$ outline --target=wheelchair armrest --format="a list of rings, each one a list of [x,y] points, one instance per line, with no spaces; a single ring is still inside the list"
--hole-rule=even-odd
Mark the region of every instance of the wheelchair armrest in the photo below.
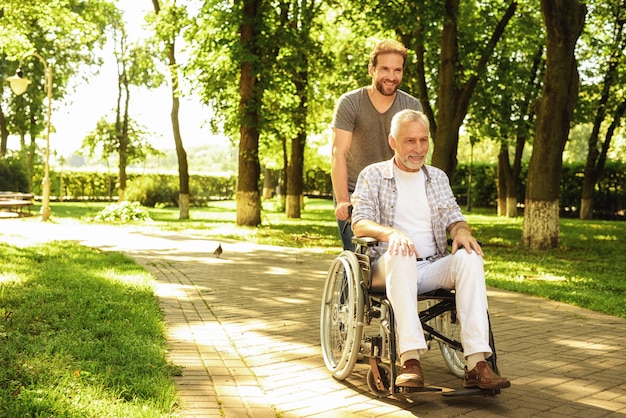
[[[378,240],[376,238],[372,237],[352,237],[352,241],[354,244],[369,247],[374,246],[378,244]]]

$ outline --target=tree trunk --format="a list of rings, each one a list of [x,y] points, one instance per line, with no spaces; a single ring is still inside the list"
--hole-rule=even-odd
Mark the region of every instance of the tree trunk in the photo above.
[[[511,197],[507,195],[506,200],[506,211],[505,216],[509,218],[514,218],[518,216],[518,208],[517,206],[518,200],[516,196]]]
[[[593,217],[593,202],[592,198],[584,198],[584,196],[581,200],[580,215],[580,219],[587,220],[592,219]],[[585,189],[583,186],[583,191],[584,193]]]
[[[559,215],[559,198],[563,150],[568,136],[570,123],[578,95],[578,74],[574,52],[576,42],[583,28],[586,8],[575,0],[542,0],[542,10],[547,33],[547,47],[546,70],[538,115],[533,151],[529,166],[525,203],[524,221],[522,244],[534,249],[558,248],[560,236]]]
[[[498,157],[498,174],[497,189],[498,193],[497,214],[499,216],[507,216],[507,210],[508,206],[507,197],[507,180],[508,182],[507,174],[510,168],[509,166],[508,149],[506,142],[501,142],[500,151]]]
[[[308,72],[304,70],[296,74],[294,81],[297,94],[300,100],[298,109],[295,111],[296,123],[298,130],[296,137],[292,141],[290,163],[288,167],[286,202],[285,201],[286,215],[289,218],[301,218],[301,204],[303,192],[303,176],[304,152],[306,144],[307,126],[307,96]],[[304,56],[303,67],[306,68],[308,64]]]
[[[171,66],[172,78],[172,105],[171,116],[173,133],[174,137],[178,160],[179,186],[179,199],[178,203],[179,209],[179,219],[184,220],[189,219],[190,200],[189,177],[187,155],[183,145],[182,137],[180,132],[179,117],[179,110],[180,104],[178,94],[178,76],[175,64]],[[172,57],[173,55],[173,45],[172,47]]]
[[[246,57],[241,63],[239,84],[240,90],[240,111],[241,117],[238,169],[236,221],[237,225],[258,226],[261,222],[261,202],[258,181],[260,177],[260,164],[258,155],[259,135],[259,109],[263,93],[257,84],[257,73],[253,67],[253,63],[259,55],[256,45],[258,34],[255,24],[259,18],[259,2],[254,0],[245,0],[243,6],[243,22],[240,27],[240,43]]]
[[[533,91],[538,90],[539,86],[537,82],[542,60],[543,50],[543,45],[536,52],[533,59],[533,65],[527,91],[523,99],[520,104],[520,108],[525,108],[526,112],[525,117],[521,117],[517,129],[514,159],[512,166],[509,160],[509,146],[506,141],[502,141],[499,159],[499,169],[498,174],[504,185],[498,189],[499,197],[499,201],[503,206],[499,215],[511,218],[518,216],[518,209],[517,188],[520,178],[522,158],[526,140],[530,135],[531,127],[535,114],[532,102],[535,95]]]
[[[178,201],[179,211],[179,219],[184,220],[189,219],[190,191],[189,190],[189,177],[187,155],[183,145],[182,136],[180,131],[179,110],[180,106],[179,93],[179,77],[177,67],[175,52],[175,41],[173,40],[167,44],[168,63],[170,68],[172,101],[171,118],[174,139],[178,160],[179,184],[179,197]],[[156,15],[161,11],[159,0],[152,0],[153,5]]]
[[[120,39],[119,50],[117,57],[118,69],[118,93],[116,103],[115,135],[118,142],[118,152],[119,156],[118,169],[118,201],[123,201],[124,197],[126,183],[125,170],[126,148],[126,144],[124,140],[123,131],[123,127],[122,102],[124,94],[124,86],[128,83],[127,78],[125,61],[121,58],[125,56],[125,38],[123,35]],[[128,105],[128,100],[126,100],[126,108]],[[124,176],[121,175],[124,171]]]
[[[614,133],[621,123],[622,118],[626,112],[626,98],[618,107],[613,115],[613,119],[605,135],[605,139],[602,143],[601,150],[597,151],[597,141],[592,145],[591,139],[589,142],[590,149],[587,158],[582,186],[581,203],[580,219],[593,219],[593,193],[596,184],[603,172],[605,167],[607,155]],[[593,146],[594,151],[590,150]]]
[[[458,40],[457,17],[459,13],[460,0],[445,0],[445,8],[444,21],[441,39],[441,50],[438,93],[438,112],[436,126],[436,132],[433,137],[434,146],[431,164],[444,170],[450,178],[453,178],[457,162],[457,153],[459,137],[459,130],[467,113],[473,92],[480,78],[484,72],[489,59],[492,54],[508,23],[513,16],[518,5],[514,0],[506,10],[481,54],[472,72],[463,86],[459,87],[460,81],[456,78],[460,71],[458,67]]]
[[[559,247],[560,226],[559,221],[559,199],[550,201],[540,200],[527,200],[524,212],[523,233],[523,244],[535,250],[544,250]]]
[[[458,44],[457,39],[458,34],[457,21],[460,0],[445,0],[445,11],[443,29],[441,37],[441,50],[438,91],[439,93],[436,135],[433,137],[434,145],[432,157],[432,164],[446,172],[448,176],[452,177],[457,161],[458,135],[458,127],[454,122],[460,93],[457,83]]]
[[[269,168],[265,168],[264,171],[263,189],[262,194],[262,200],[268,200],[272,198],[274,194],[276,187],[277,183],[275,179],[275,175],[273,171]]]
[[[129,137],[128,133],[129,119],[130,90],[128,81],[126,77],[124,77],[125,82],[124,87],[125,94],[124,109],[122,124],[122,129],[119,133],[119,180],[118,201],[120,202],[125,200],[125,191],[127,187],[127,175],[126,170],[128,163],[128,151]]]
[[[5,157],[7,151],[8,141],[8,137],[9,133],[7,128],[7,124],[5,115],[0,105],[0,158]]]
[[[286,212],[287,218],[301,218],[301,204],[303,192],[303,161],[304,149],[306,141],[306,133],[301,131],[292,142],[291,160],[288,169],[289,173],[287,177]]]

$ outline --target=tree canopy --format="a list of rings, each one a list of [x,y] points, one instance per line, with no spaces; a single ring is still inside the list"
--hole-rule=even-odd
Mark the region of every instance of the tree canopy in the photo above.
[[[137,45],[126,45],[124,63],[128,85],[160,86],[165,80],[154,59],[168,65],[173,98],[193,93],[212,110],[211,127],[238,145],[238,223],[257,226],[261,221],[260,189],[261,167],[282,168],[288,216],[298,217],[303,171],[320,139],[326,137],[335,102],[342,93],[369,83],[367,67],[369,49],[377,39],[392,37],[402,41],[411,52],[405,66],[403,89],[419,97],[430,120],[434,147],[432,163],[454,176],[460,138],[467,135],[473,147],[488,139],[497,142],[501,215],[515,216],[518,205],[515,196],[523,158],[532,152],[551,157],[549,172],[558,172],[571,125],[585,125],[590,134],[582,142],[587,153],[589,193],[593,192],[593,179],[610,156],[617,138],[622,138],[621,121],[626,110],[624,96],[625,0],[589,2],[586,21],[580,22],[578,8],[586,2],[571,0],[541,0],[541,11],[536,0],[514,0],[403,2],[322,0],[164,1],[152,1],[156,8],[148,18],[156,37]],[[121,13],[114,2],[102,0],[66,0],[23,2],[4,0],[0,4],[0,75],[12,75],[23,57],[36,50],[55,67],[55,98],[64,97],[69,80],[77,75],[78,63],[99,64],[94,51],[105,42],[120,39]],[[23,98],[3,93],[0,103],[0,129],[5,147],[8,133],[35,138],[43,128],[43,84],[36,81]],[[558,201],[558,175],[535,177],[529,176],[530,201]],[[549,102],[553,87],[545,83],[567,78],[569,86],[561,101]],[[23,67],[33,80],[43,80],[43,67],[35,60],[26,60]],[[579,25],[583,35],[574,39],[554,30],[563,22]],[[555,45],[565,42],[571,51],[552,60]],[[552,10],[559,10],[557,22],[546,19]],[[568,111],[555,118],[555,105]],[[181,137],[176,140],[180,156],[184,156]],[[179,70],[186,83],[178,83]],[[546,149],[548,136],[554,139]]]

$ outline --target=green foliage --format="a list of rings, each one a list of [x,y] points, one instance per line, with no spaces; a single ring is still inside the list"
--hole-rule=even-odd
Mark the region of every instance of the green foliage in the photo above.
[[[109,200],[113,198],[118,177],[113,173],[99,172],[69,171],[57,172],[51,171],[51,196],[58,196],[63,199],[80,200]],[[179,189],[178,175],[170,174],[130,174],[127,195],[127,199],[138,201],[147,206],[153,206],[157,204],[177,205]],[[191,202],[197,204],[211,200],[231,199],[235,193],[236,176],[232,175],[227,176],[217,175],[205,175],[195,174],[190,177],[190,184]],[[33,193],[41,194],[41,184],[34,184]]]
[[[146,175],[134,177],[129,183],[125,195],[128,200],[133,201],[140,202],[142,206],[154,207],[158,204],[166,206],[177,206],[178,196],[177,178],[173,176],[157,175]]]
[[[0,191],[30,192],[29,187],[28,177],[24,163],[20,158],[12,157],[8,157],[0,160]]]
[[[598,116],[608,125],[620,103],[626,98],[626,90],[624,86],[626,82],[626,56],[624,52],[626,45],[626,27],[624,23],[626,12],[622,1],[614,2],[589,2],[585,27],[577,46],[578,58],[585,64],[580,66],[580,90],[575,114],[576,122],[593,124]]]
[[[624,212],[626,208],[626,163],[608,163],[603,175],[598,182],[593,196],[594,216],[599,219],[624,219]],[[584,163],[565,163],[562,169],[559,202],[561,209],[561,216],[570,217],[578,217],[579,213],[584,167]],[[493,164],[475,164],[472,168],[472,207],[494,208],[497,204],[497,166]],[[467,186],[469,168],[467,164],[458,164],[455,179],[451,185],[458,202],[462,206],[467,204]],[[519,203],[523,203],[525,199],[527,165],[522,165],[521,180],[517,187],[517,199]]]
[[[126,223],[152,221],[147,211],[143,208],[139,202],[135,202],[123,201],[123,202],[111,204],[106,207],[92,219],[93,221],[98,222]]]
[[[61,173],[51,172],[52,195],[64,198],[68,197],[76,199],[89,199],[94,200],[111,199],[115,194],[115,188],[117,176],[109,173],[101,172],[67,171],[62,172],[62,191],[61,188]]]
[[[472,173],[471,178],[471,194],[472,198],[471,207],[497,207],[497,168],[494,164],[476,163],[471,168]],[[456,197],[459,204],[463,206],[467,205],[468,189],[469,173],[470,167],[466,164],[459,164],[456,171],[455,179],[451,184],[453,192]]]
[[[530,27],[536,28],[543,24],[540,10],[534,5],[521,4],[516,17],[508,25],[505,35],[499,42],[484,75],[480,80],[472,98],[466,128],[478,142],[483,138],[495,138],[514,148],[517,136],[521,136],[525,142],[531,142],[533,135],[533,121],[535,116],[531,104],[540,97],[542,80],[545,63],[542,58],[545,42],[545,35],[543,31],[528,31]]]
[[[311,195],[332,196],[332,184],[329,171],[318,169],[313,169],[305,171],[304,176],[304,189],[307,194]]]
[[[0,417],[42,417],[46,416],[81,417],[173,417],[177,400],[173,378],[178,369],[167,360],[163,324],[163,316],[151,286],[153,278],[134,262],[121,254],[90,249],[71,242],[54,242],[34,247],[18,248],[0,242],[0,270],[4,273],[0,285]]]
[[[190,179],[190,187],[192,191],[192,199],[195,203],[200,204],[204,201],[211,200],[219,200],[230,199],[235,196],[236,180],[237,182],[236,176],[207,176],[193,175]]]
[[[44,66],[32,53],[36,51],[53,69],[54,98],[58,100],[65,97],[70,79],[80,71],[99,62],[95,51],[107,41],[104,35],[107,25],[119,19],[119,14],[111,1],[105,0],[81,1],[65,0],[26,2],[15,0],[3,0],[2,5],[3,14],[0,18],[0,73],[3,79],[9,75],[13,75],[21,60],[24,75],[34,81],[23,96],[8,95],[1,98],[3,107],[6,102],[9,110],[5,116],[11,133],[26,133],[36,136],[45,129],[45,115]]]
[[[95,129],[86,136],[83,140],[82,149],[88,152],[89,156],[100,155],[103,159],[107,159],[112,155],[118,153],[120,149],[120,133],[117,128],[116,122],[108,122],[103,116],[97,123]],[[128,141],[126,144],[126,154],[128,163],[143,161],[149,156],[158,156],[163,154],[152,146],[148,139],[149,135],[145,128],[132,119],[128,119]]]

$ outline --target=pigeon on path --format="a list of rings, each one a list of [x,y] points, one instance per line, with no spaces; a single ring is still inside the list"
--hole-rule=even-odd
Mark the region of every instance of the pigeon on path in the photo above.
[[[218,258],[220,258],[221,254],[222,254],[223,250],[221,246],[221,243],[219,243],[217,248],[214,250],[213,254]]]

